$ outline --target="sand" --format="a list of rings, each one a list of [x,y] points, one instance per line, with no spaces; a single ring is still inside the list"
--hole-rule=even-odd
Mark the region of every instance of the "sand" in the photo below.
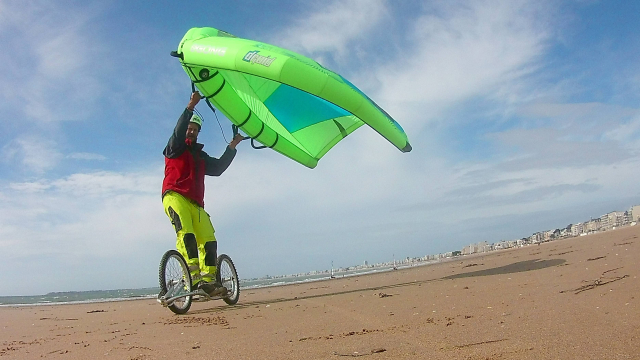
[[[237,306],[228,306],[221,301],[195,303],[187,315],[175,315],[154,300],[143,300],[89,304],[0,308],[0,359],[188,359],[337,359],[357,357],[374,359],[640,359],[640,265],[640,225],[597,234],[475,256],[461,257],[448,262],[350,278],[243,291]]]

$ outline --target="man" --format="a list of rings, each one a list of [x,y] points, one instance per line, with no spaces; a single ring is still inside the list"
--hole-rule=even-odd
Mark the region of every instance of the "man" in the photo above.
[[[163,153],[165,157],[165,174],[162,191],[162,195],[164,210],[173,225],[177,235],[176,247],[186,260],[190,271],[194,288],[202,289],[211,296],[220,296],[226,294],[226,289],[216,281],[217,244],[209,215],[204,210],[204,175],[219,176],[224,172],[235,157],[237,144],[244,139],[241,135],[236,135],[228,145],[223,155],[218,159],[210,156],[202,150],[204,145],[196,142],[202,125],[201,117],[192,114],[202,95],[194,91],[186,108],[180,117]]]

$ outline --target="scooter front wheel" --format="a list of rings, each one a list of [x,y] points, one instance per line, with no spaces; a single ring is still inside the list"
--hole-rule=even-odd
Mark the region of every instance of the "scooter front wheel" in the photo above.
[[[162,257],[159,268],[159,282],[161,291],[160,295],[167,299],[190,293],[192,288],[191,276],[186,262],[181,254],[175,250],[169,250]],[[187,295],[173,301],[168,307],[171,311],[177,314],[184,314],[190,309],[192,302],[192,295]]]

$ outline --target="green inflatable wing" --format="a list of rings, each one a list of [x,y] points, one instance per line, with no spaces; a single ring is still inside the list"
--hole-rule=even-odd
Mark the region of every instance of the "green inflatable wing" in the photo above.
[[[403,152],[412,151],[407,136],[399,124],[349,81],[308,58],[285,49],[259,42],[240,38],[213,28],[192,28],[186,34],[172,55],[179,58],[184,69],[200,92],[246,134],[260,143],[310,168],[314,168],[319,160],[337,143],[365,123],[375,130]]]

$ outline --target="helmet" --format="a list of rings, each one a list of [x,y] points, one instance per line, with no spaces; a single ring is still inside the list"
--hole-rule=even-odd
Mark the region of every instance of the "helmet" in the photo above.
[[[202,118],[199,116],[195,114],[191,116],[190,122],[197,124],[199,127],[200,130],[202,126]]]

